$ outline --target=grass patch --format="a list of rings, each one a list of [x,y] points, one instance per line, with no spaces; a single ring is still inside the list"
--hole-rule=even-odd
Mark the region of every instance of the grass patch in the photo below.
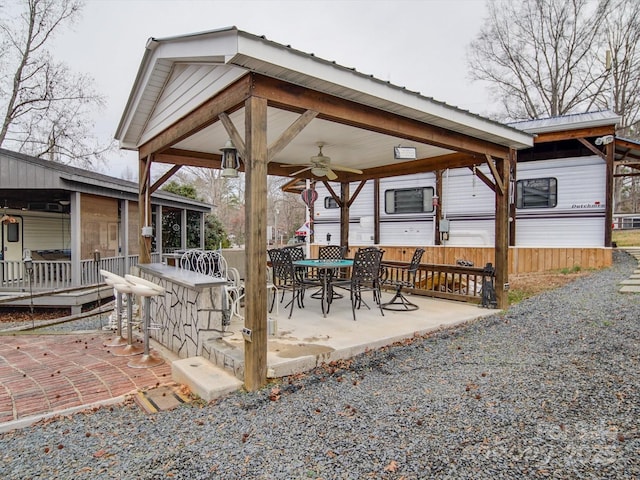
[[[619,247],[623,247],[640,246],[640,229],[632,230],[615,230],[615,228],[612,232],[612,241]]]

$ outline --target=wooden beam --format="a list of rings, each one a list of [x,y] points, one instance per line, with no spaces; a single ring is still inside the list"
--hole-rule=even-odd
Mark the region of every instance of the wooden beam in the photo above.
[[[139,230],[137,233],[139,236],[139,264],[147,264],[151,262],[151,237],[146,237],[142,236],[141,228],[146,225],[147,219],[151,218],[150,205],[151,204],[149,183],[150,179],[150,172],[152,161],[152,155],[139,158],[139,189],[138,202],[139,224]]]
[[[364,105],[265,76],[254,74],[254,94],[269,99],[269,105],[289,110],[311,110],[319,112],[318,118],[400,138],[438,146],[460,152],[487,154],[498,157],[507,157],[509,148],[501,145],[443,128]]]
[[[221,154],[217,154],[178,149],[170,148],[154,156],[154,161],[157,163],[172,164],[176,165],[209,168],[220,168],[220,164],[222,158]],[[241,164],[241,171],[243,168]]]
[[[141,145],[139,149],[140,157],[145,157],[151,153],[160,152],[214,123],[221,113],[232,111],[241,107],[250,94],[252,85],[251,75],[246,75],[195,109],[150,140]]]
[[[265,385],[267,378],[267,296],[265,283],[267,259],[266,247],[267,243],[266,233],[267,166],[267,103],[265,99],[251,96],[245,103],[246,155],[244,160],[246,164],[245,189],[246,196],[245,211],[246,237],[245,259],[247,276],[245,280],[245,306],[245,327],[251,330],[252,341],[245,341],[244,347],[245,369],[244,375],[245,387],[248,391],[255,391]]]
[[[493,160],[490,155],[486,155],[486,161],[493,175],[495,181],[495,185],[500,195],[505,195],[505,186],[499,172],[498,172]]]
[[[611,143],[605,146],[605,150],[606,154],[605,159],[606,165],[605,182],[606,180],[605,188],[606,206],[604,232],[604,246],[608,248],[612,246],[613,213],[614,206],[613,203],[613,192],[614,182],[613,178],[614,170],[614,164],[615,144]]]
[[[468,167],[473,173],[495,193],[496,191],[496,187],[495,185],[490,178],[485,175],[482,171],[476,168],[472,167]]]
[[[331,186],[326,180],[322,180],[323,184],[337,204],[341,209],[342,206],[342,200],[337,194]]]
[[[318,115],[318,112],[311,110],[307,110],[299,117],[282,133],[278,139],[269,146],[268,151],[268,161],[271,162],[276,155],[281,151]]]
[[[507,289],[509,264],[508,260],[509,246],[508,234],[509,232],[509,194],[502,189],[498,188],[495,193],[495,286],[497,304],[498,308],[503,309],[508,308],[508,294]],[[509,161],[501,158],[496,160],[496,178],[500,178],[503,183],[509,185]]]
[[[604,135],[614,135],[615,131],[613,126],[604,126],[600,127],[585,128],[576,130],[541,133],[535,135],[534,144],[553,142],[564,140],[583,138],[603,136]]]
[[[244,141],[233,123],[227,114],[223,112],[219,114],[219,118],[225,130],[230,138],[240,157],[243,158],[245,157],[245,145]]]
[[[178,171],[182,166],[180,165],[174,165],[174,166],[155,182],[150,188],[150,193],[153,193]]]
[[[601,158],[606,160],[605,155],[602,151],[598,149],[587,140],[583,138],[577,138],[578,141],[586,147],[592,152],[596,155],[600,156]]]
[[[350,186],[348,182],[344,182],[340,184],[341,186],[340,218],[340,245],[344,246],[348,249],[349,241],[349,199],[350,195],[349,188]]]
[[[351,197],[348,202],[348,207],[350,208],[352,204],[356,199],[362,189],[366,184],[368,180],[362,180],[359,184],[354,193]]]

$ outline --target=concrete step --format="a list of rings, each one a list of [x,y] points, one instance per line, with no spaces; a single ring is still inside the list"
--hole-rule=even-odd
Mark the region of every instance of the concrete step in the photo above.
[[[243,384],[240,380],[221,368],[217,367],[201,356],[172,361],[172,377],[174,381],[188,386],[192,392],[208,402],[215,399],[236,391],[241,388]]]

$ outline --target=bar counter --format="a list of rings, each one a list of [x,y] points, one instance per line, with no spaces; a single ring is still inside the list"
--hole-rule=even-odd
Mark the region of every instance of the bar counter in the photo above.
[[[203,355],[204,338],[210,338],[212,332],[225,330],[230,318],[230,312],[224,300],[223,286],[227,284],[227,281],[185,269],[159,263],[141,264],[131,269],[133,274],[159,285],[165,289],[165,294],[153,297],[151,303],[151,322],[153,327],[150,331],[150,336],[181,358]]]

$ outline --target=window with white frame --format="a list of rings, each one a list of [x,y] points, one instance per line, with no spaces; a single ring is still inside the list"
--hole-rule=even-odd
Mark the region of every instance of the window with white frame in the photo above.
[[[336,209],[340,207],[334,198],[330,196],[326,196],[328,197],[324,197],[324,208],[327,209]]]
[[[434,187],[414,187],[416,188],[394,189],[385,190],[385,213],[390,214],[423,213],[429,213],[434,211],[433,203]]]
[[[557,179],[551,177],[547,178],[539,178],[518,180],[516,184],[516,207],[520,209],[535,208],[554,208],[557,204]]]

